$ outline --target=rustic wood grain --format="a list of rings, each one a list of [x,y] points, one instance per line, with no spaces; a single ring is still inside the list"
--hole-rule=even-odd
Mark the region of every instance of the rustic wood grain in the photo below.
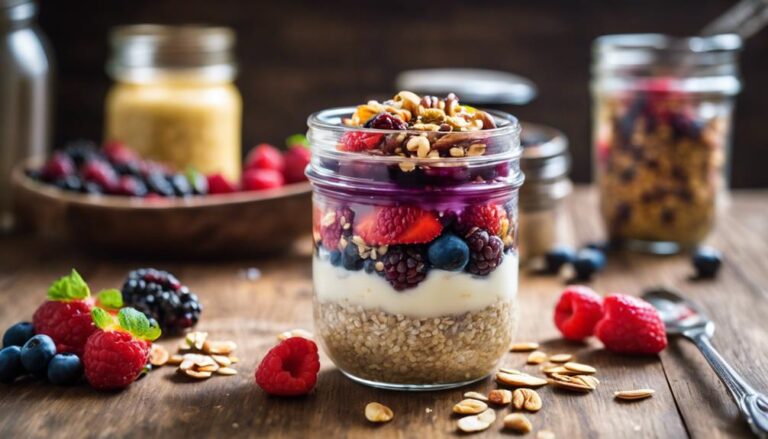
[[[457,435],[450,408],[468,390],[486,391],[496,386],[489,380],[458,390],[422,393],[403,393],[366,388],[343,377],[324,356],[317,390],[307,397],[295,399],[269,398],[253,384],[253,371],[280,331],[295,328],[311,328],[311,285],[310,250],[307,242],[300,243],[295,253],[277,258],[250,259],[215,263],[118,260],[97,258],[23,237],[0,237],[0,328],[31,315],[51,281],[75,265],[95,289],[118,286],[129,269],[148,265],[173,271],[201,296],[205,309],[199,328],[217,339],[232,339],[238,343],[238,376],[191,383],[179,378],[170,367],[156,371],[121,393],[97,393],[84,384],[71,387],[58,387],[29,380],[0,388],[0,437],[334,437],[437,437]],[[547,388],[540,389],[545,409],[529,416],[536,430],[547,428],[561,438],[609,438],[628,437],[693,438],[750,437],[728,394],[692,345],[675,339],[659,359],[616,356],[599,349],[599,343],[575,344],[561,341],[551,321],[551,310],[566,279],[527,274],[521,277],[521,304],[523,311],[519,339],[541,341],[547,353],[569,352],[597,367],[601,385],[592,394],[578,395]],[[766,265],[768,228],[768,191],[737,193],[711,241],[728,256],[721,275],[714,281],[691,281],[687,256],[657,257],[620,253],[611,256],[607,270],[592,283],[602,293],[617,291],[639,294],[644,287],[662,284],[676,287],[701,303],[719,324],[714,343],[757,388],[767,390],[768,340],[763,326],[768,310]],[[568,203],[578,243],[601,237],[593,193],[579,189]],[[395,420],[379,427],[368,424],[363,415],[364,405],[375,400],[393,408]],[[646,386],[658,391],[652,399],[622,404],[613,400],[612,391]],[[535,366],[524,366],[526,354],[510,352],[503,360],[505,365],[535,372]],[[502,436],[500,415],[493,427],[477,437]],[[261,271],[261,278],[249,281],[244,271],[254,267]],[[162,342],[171,349],[176,343],[173,339]]]

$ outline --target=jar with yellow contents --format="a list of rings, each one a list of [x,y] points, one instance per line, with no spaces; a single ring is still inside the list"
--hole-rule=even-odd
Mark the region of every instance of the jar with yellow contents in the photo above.
[[[105,136],[107,141],[119,141],[134,149],[144,157],[164,162],[180,169],[192,167],[205,174],[220,173],[235,181],[239,180],[241,167],[241,135],[242,101],[234,82],[236,71],[232,50],[236,38],[230,29],[218,27],[186,26],[134,25],[115,28],[111,35],[112,54],[107,66],[108,72],[115,82],[106,99]]]

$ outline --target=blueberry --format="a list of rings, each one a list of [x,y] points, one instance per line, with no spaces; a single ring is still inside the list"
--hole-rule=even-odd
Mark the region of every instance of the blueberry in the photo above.
[[[722,253],[715,248],[703,246],[696,249],[692,257],[692,262],[699,278],[711,278],[715,277],[722,263]]]
[[[190,183],[190,182],[184,174],[175,174],[168,177],[168,182],[172,185],[174,193],[178,196],[187,196],[193,194],[193,188]]]
[[[548,273],[558,273],[563,265],[572,262],[575,258],[575,252],[572,247],[564,245],[557,245],[547,252],[544,257],[546,266],[545,268]]]
[[[604,253],[598,250],[587,248],[585,248],[578,251],[574,260],[573,261],[573,266],[578,280],[589,280],[593,274],[603,269],[606,263],[606,258]]]
[[[174,196],[175,192],[173,185],[169,182],[165,175],[159,172],[150,172],[146,177],[146,184],[150,191],[165,197],[169,197]]]
[[[3,347],[16,346],[21,347],[30,339],[34,336],[34,328],[31,322],[20,322],[7,329],[3,337]]]
[[[56,348],[54,342],[49,336],[40,334],[33,337],[21,348],[21,361],[24,367],[27,371],[43,378],[46,374],[49,363],[56,353]]]
[[[340,266],[342,262],[342,256],[341,251],[337,250],[334,250],[330,252],[330,261],[333,266]]]
[[[364,271],[369,274],[376,272],[375,267],[375,261],[371,259],[366,259],[363,265]]]
[[[433,241],[430,245],[427,252],[428,259],[432,265],[436,268],[448,271],[463,271],[469,260],[469,249],[467,245],[463,240],[452,234],[446,234]]]
[[[47,369],[47,373],[48,379],[52,384],[65,385],[73,384],[79,380],[83,373],[83,366],[80,360],[76,355],[68,353],[57,354],[51,359]]]
[[[8,384],[13,382],[17,377],[23,374],[24,370],[21,361],[21,349],[17,346],[9,346],[0,350],[0,382]]]
[[[363,268],[364,260],[360,257],[358,247],[354,244],[349,242],[342,252],[341,257],[341,261],[344,268],[351,271],[357,271]]]

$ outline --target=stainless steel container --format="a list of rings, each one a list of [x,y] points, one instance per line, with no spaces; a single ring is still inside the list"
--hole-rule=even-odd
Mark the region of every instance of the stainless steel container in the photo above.
[[[45,154],[49,147],[51,97],[50,93],[51,73],[51,58],[45,39],[35,21],[37,6],[33,0],[0,0],[0,231],[5,231],[14,227],[11,213],[10,172],[14,164],[29,156]]]

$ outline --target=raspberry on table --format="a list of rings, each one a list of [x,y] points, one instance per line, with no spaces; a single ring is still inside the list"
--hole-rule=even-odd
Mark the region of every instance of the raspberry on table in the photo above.
[[[92,302],[88,300],[74,300],[72,301],[46,301],[35,312],[33,318],[33,325],[37,334],[45,334],[52,338],[56,344],[57,351],[71,353],[81,356],[87,340],[92,333],[97,330],[93,324],[91,316]]]
[[[420,245],[389,246],[387,253],[381,257],[381,261],[384,267],[382,273],[395,290],[401,291],[416,286],[425,279],[429,269],[429,266],[425,248]]]
[[[593,335],[595,327],[603,316],[602,303],[602,298],[591,289],[585,286],[569,286],[563,291],[555,309],[554,318],[555,324],[562,334],[564,338],[571,340],[582,340],[587,337]]]
[[[296,396],[308,394],[315,386],[320,365],[317,347],[313,341],[299,337],[290,337],[271,349],[262,360],[255,373],[255,378],[257,385],[269,394],[280,396]]]
[[[480,276],[485,276],[492,272],[501,262],[503,258],[503,251],[504,245],[502,240],[498,236],[492,235],[486,230],[482,229],[476,229],[465,239],[470,251],[469,264],[468,262],[466,269],[469,273]]]
[[[647,302],[639,298],[618,294],[614,294],[605,298],[603,303],[604,317],[597,325],[595,329],[595,334],[608,350],[619,353],[645,355],[660,353],[667,345],[667,338],[664,324],[655,308]]]

